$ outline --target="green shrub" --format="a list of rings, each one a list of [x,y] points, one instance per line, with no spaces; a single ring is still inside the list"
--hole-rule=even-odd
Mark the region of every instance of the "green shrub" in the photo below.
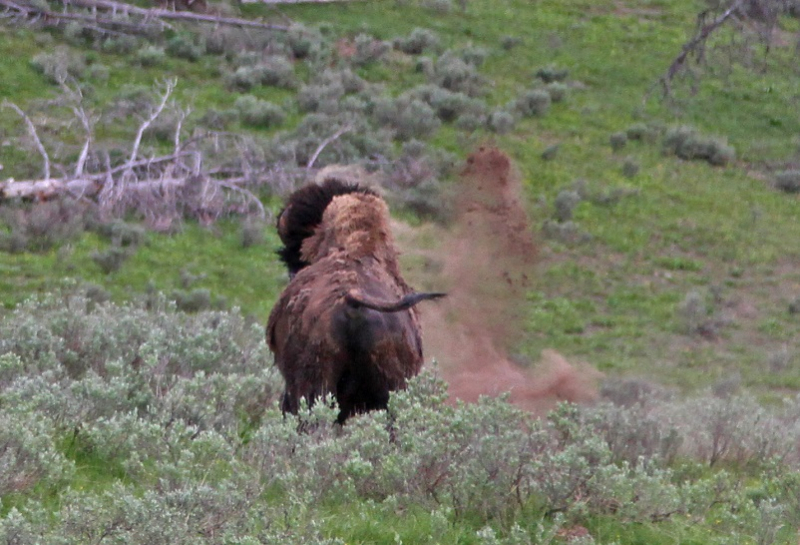
[[[177,290],[172,293],[172,297],[175,302],[178,309],[184,312],[198,312],[208,310],[212,308],[212,299],[210,290],[203,288],[197,288],[189,291]]]
[[[782,171],[775,174],[773,183],[776,188],[787,193],[800,193],[800,170],[785,170],[787,171]]]
[[[80,202],[65,198],[56,200],[19,206],[7,205],[0,207],[0,221],[6,225],[8,230],[3,239],[2,245],[4,250],[13,252],[30,251],[46,251],[63,242],[73,239],[82,233],[86,226],[87,209]]]
[[[529,117],[533,116],[540,117],[546,114],[550,107],[552,101],[550,95],[546,90],[534,89],[526,92],[515,101],[515,110],[524,117]]]
[[[496,110],[489,115],[487,123],[489,129],[499,134],[505,134],[513,130],[516,120],[512,113],[505,110]]]
[[[376,101],[374,114],[377,121],[393,130],[397,139],[406,140],[413,138],[423,138],[429,135],[439,128],[440,122],[434,110],[426,103],[421,100],[407,97],[399,97],[395,100],[383,98]]]
[[[87,68],[85,56],[74,52],[66,46],[57,46],[54,52],[50,53],[39,53],[32,58],[31,63],[34,69],[41,73],[52,83],[60,83],[65,81],[69,78],[82,79]]]
[[[550,96],[551,102],[556,103],[562,102],[566,99],[569,89],[568,85],[560,82],[552,82],[547,84],[544,88]]]
[[[262,245],[265,240],[265,224],[263,220],[253,219],[248,217],[240,222],[240,237],[242,248],[248,248],[254,246]]]
[[[562,190],[557,195],[554,202],[555,206],[555,219],[559,222],[565,222],[571,220],[573,217],[574,210],[582,200],[582,198],[578,192],[569,190]]]
[[[56,435],[54,423],[40,414],[2,410],[0,414],[0,496],[7,497],[11,494],[25,492],[35,487],[55,489],[74,473],[74,464],[66,459],[58,450],[54,440]],[[10,365],[18,369],[24,365],[16,355],[5,354],[0,357],[0,367],[8,368]]]
[[[664,138],[664,152],[686,160],[704,160],[715,166],[722,166],[735,159],[735,150],[721,139],[701,136],[694,127],[680,126],[669,129]]]
[[[482,66],[485,63],[486,59],[489,55],[489,51],[481,47],[471,46],[473,47],[468,47],[461,51],[460,57],[468,64],[478,67]]]
[[[199,125],[216,130],[224,130],[231,124],[238,120],[239,116],[239,112],[234,108],[219,110],[212,108],[208,108],[199,120]]]
[[[415,28],[406,38],[396,38],[393,43],[394,48],[410,55],[418,55],[427,52],[435,52],[439,46],[439,39],[433,31],[422,28]]]
[[[137,51],[140,47],[140,42],[135,36],[127,35],[122,34],[122,35],[107,38],[102,41],[101,47],[103,51],[119,55],[130,55]]]
[[[586,243],[592,240],[591,235],[580,228],[577,224],[570,220],[565,221],[545,220],[542,229],[543,235],[547,238],[569,245],[581,244]]]
[[[569,75],[568,69],[561,68],[553,65],[549,65],[538,69],[535,73],[535,77],[541,80],[545,83],[560,82],[566,80]]]
[[[506,35],[501,37],[500,44],[503,50],[509,51],[521,45],[524,42],[521,37]]]
[[[356,66],[364,66],[374,62],[380,61],[388,52],[392,47],[391,43],[379,40],[369,35],[363,33],[356,36],[354,40],[355,52],[350,59],[351,63]]]
[[[683,300],[677,307],[677,315],[679,319],[681,331],[686,334],[692,335],[703,334],[709,327],[709,320],[710,310],[704,296],[696,290],[692,290],[687,294]]]
[[[639,163],[635,160],[631,158],[626,158],[623,164],[622,168],[622,172],[625,177],[631,178],[637,175],[640,169]]]
[[[273,55],[266,58],[263,62],[258,64],[254,67],[258,78],[258,82],[263,85],[279,87],[291,89],[296,85],[294,70],[294,66],[288,58],[278,55]]]
[[[345,93],[344,86],[339,82],[334,82],[336,83],[307,85],[301,87],[297,95],[298,106],[302,112],[320,112],[332,114],[339,110],[339,103]]]
[[[305,59],[321,53],[324,48],[324,41],[321,32],[296,23],[291,25],[286,34],[286,43],[292,55],[295,59]]]
[[[628,139],[632,141],[647,141],[651,142],[658,136],[658,130],[644,123],[635,123],[626,129],[625,133]]]
[[[437,85],[453,92],[460,92],[472,97],[481,95],[485,86],[485,80],[477,71],[475,66],[464,61],[458,54],[451,52],[447,52],[438,58],[434,65],[434,71],[431,77],[432,82]]]
[[[233,73],[228,73],[225,77],[225,82],[227,87],[234,90],[245,91],[249,91],[259,83],[259,74],[255,67],[251,66],[240,66]]]
[[[198,60],[205,52],[205,44],[200,44],[195,42],[193,36],[186,34],[177,34],[168,40],[166,48],[166,53],[173,57],[183,59],[194,62]]]
[[[628,138],[626,132],[615,132],[610,135],[609,140],[610,145],[613,151],[619,151],[624,148],[627,144]]]
[[[470,113],[466,113],[458,117],[454,124],[455,127],[462,131],[471,132],[475,131],[487,125],[487,117],[484,115],[478,115]]]
[[[448,13],[452,9],[453,5],[452,0],[422,0],[422,7],[436,12],[442,14]]]
[[[112,246],[103,251],[94,251],[90,254],[90,258],[96,263],[105,274],[109,274],[118,271],[124,263],[130,256],[130,252],[124,248],[117,246]]]
[[[435,72],[435,64],[433,59],[427,56],[422,56],[417,58],[415,66],[415,71],[424,75],[429,79],[433,79]]]
[[[444,122],[452,122],[464,115],[469,115],[477,117],[485,116],[486,106],[482,100],[476,98],[470,97],[463,93],[450,91],[441,87],[433,85],[423,85],[414,88],[408,94],[408,96],[422,100],[428,104],[436,111],[436,115]]]
[[[239,112],[242,123],[253,127],[264,128],[272,128],[283,123],[286,115],[282,108],[268,101],[262,100],[250,95],[245,95],[238,98],[235,102],[234,106]]]

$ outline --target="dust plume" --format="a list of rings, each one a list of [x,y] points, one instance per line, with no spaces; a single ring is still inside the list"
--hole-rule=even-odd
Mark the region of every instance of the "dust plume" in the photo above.
[[[509,391],[511,401],[521,407],[539,413],[551,408],[559,400],[586,401],[594,398],[599,372],[573,365],[552,349],[544,351],[540,362],[530,369],[513,362],[508,355],[508,348],[519,342],[523,330],[526,294],[535,271],[537,248],[522,198],[520,178],[507,155],[496,148],[483,147],[469,156],[455,188],[455,219],[448,229],[432,226],[413,228],[402,225],[395,226],[403,251],[422,265],[408,272],[409,281],[419,289],[444,289],[449,295],[443,301],[421,308],[426,358],[439,361],[441,373],[450,386],[451,399],[476,401],[480,395],[494,395]],[[420,250],[426,239],[433,248]]]

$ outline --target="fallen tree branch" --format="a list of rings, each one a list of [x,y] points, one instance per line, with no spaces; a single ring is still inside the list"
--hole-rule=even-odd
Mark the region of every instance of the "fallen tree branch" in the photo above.
[[[73,20],[89,22],[110,27],[120,27],[141,32],[153,27],[153,21],[157,21],[163,28],[166,20],[185,21],[273,30],[286,31],[289,27],[285,25],[279,25],[241,18],[181,11],[175,11],[158,8],[145,9],[125,3],[108,0],[58,0],[64,7],[64,11],[53,11],[26,0],[0,0],[0,6],[27,17],[36,16],[42,18],[46,21]],[[99,17],[96,13],[90,14],[74,13],[67,10],[71,7],[89,8],[95,11],[110,11],[116,13],[123,13],[140,17],[142,21],[130,22]],[[99,30],[108,31],[104,26]]]

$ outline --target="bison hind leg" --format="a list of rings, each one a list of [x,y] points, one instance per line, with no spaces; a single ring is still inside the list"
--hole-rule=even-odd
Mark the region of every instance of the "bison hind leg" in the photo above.
[[[369,411],[387,408],[389,399],[389,389],[387,385],[377,383],[368,376],[359,376],[351,371],[346,371],[340,378],[337,384],[337,393],[336,397],[340,408],[340,412],[337,419],[338,423],[343,424],[346,419],[352,415]]]

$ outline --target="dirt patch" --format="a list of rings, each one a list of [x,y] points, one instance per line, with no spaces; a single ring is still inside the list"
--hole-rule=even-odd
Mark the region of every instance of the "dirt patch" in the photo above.
[[[510,392],[510,399],[521,407],[538,412],[551,408],[559,400],[586,401],[595,398],[598,372],[573,365],[555,351],[544,351],[541,362],[529,369],[509,359],[508,350],[519,342],[524,329],[525,299],[536,262],[537,247],[523,201],[520,177],[506,154],[496,148],[484,147],[469,156],[456,187],[454,222],[450,229],[424,234],[409,228],[399,228],[399,242],[408,253],[421,257],[425,265],[409,273],[413,285],[445,289],[449,296],[440,303],[424,306],[422,310],[426,357],[437,359],[443,376],[450,386],[451,398],[474,402],[480,396]],[[420,251],[417,242],[426,236],[434,241],[432,250]]]

